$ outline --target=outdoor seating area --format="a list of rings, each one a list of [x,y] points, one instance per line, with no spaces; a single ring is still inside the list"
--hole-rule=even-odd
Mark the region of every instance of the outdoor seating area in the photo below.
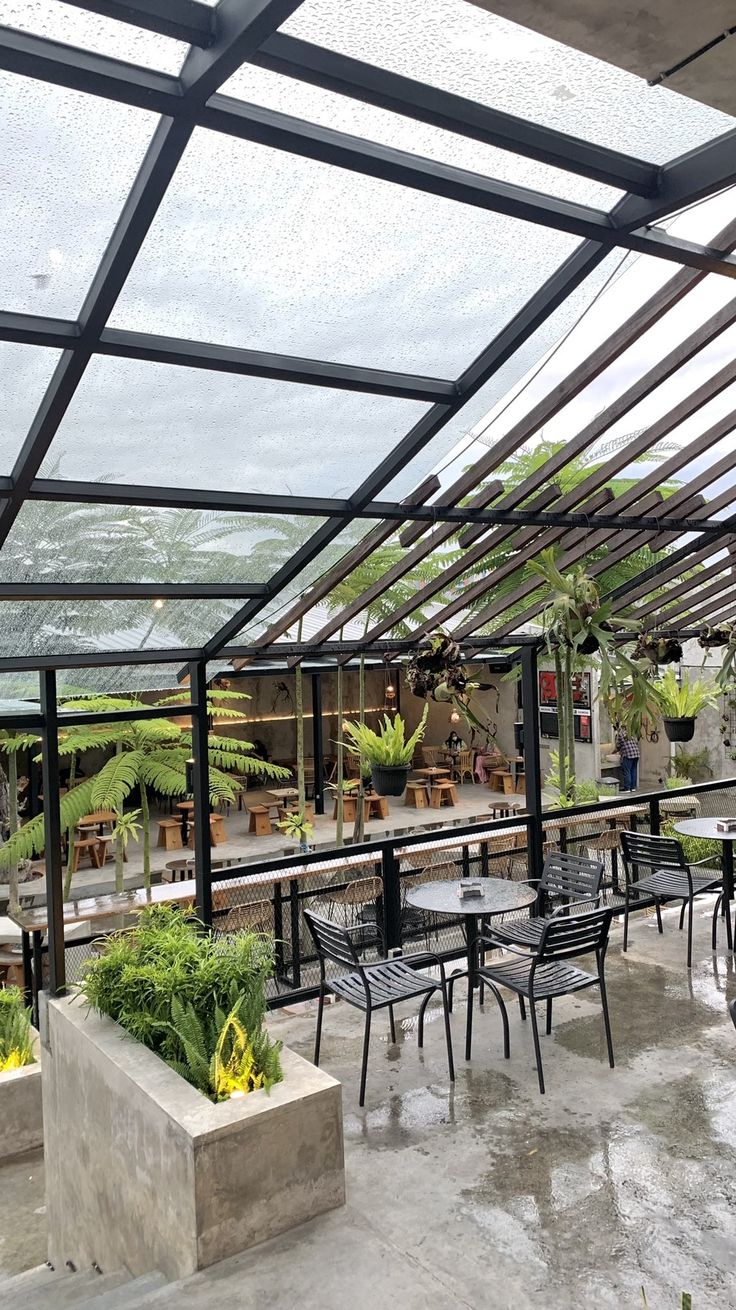
[[[722,6],[579,4],[461,0],[0,0],[3,267],[0,282],[0,1026],[1,1310],[167,1310],[444,1308],[734,1310],[736,1134],[736,176],[736,30]]]

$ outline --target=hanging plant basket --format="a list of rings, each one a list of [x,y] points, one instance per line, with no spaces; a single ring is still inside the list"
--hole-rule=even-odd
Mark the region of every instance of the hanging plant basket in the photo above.
[[[433,638],[429,649],[417,652],[409,661],[406,671],[406,682],[413,694],[422,699],[449,699],[452,694],[459,694],[465,691],[468,680],[463,664],[460,646],[448,634],[440,633]]]
[[[579,652],[586,655],[591,655],[598,651],[600,647],[599,639],[591,633],[578,645]]]
[[[655,638],[642,634],[639,638],[632,654],[632,659],[647,659],[653,664],[663,665],[681,662],[683,655],[682,645],[678,639],[669,637]]]
[[[371,776],[373,789],[381,796],[391,796],[398,797],[402,795],[405,790],[411,765],[405,765],[391,766],[374,764],[371,768]]]
[[[700,647],[705,650],[726,646],[736,638],[736,626],[728,622],[714,625],[705,625],[701,630],[697,639]]]
[[[687,742],[693,739],[696,721],[694,717],[676,718],[669,718],[665,717],[663,720],[666,736],[670,742]]]

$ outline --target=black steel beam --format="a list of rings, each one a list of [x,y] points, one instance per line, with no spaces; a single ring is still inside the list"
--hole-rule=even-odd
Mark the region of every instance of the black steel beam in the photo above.
[[[66,502],[196,508],[269,515],[283,514],[295,517],[329,517],[346,522],[358,519],[378,519],[386,521],[491,526],[497,525],[578,528],[620,528],[626,531],[639,531],[649,528],[664,531],[697,531],[720,537],[735,530],[726,520],[703,520],[674,515],[656,519],[645,516],[634,519],[632,515],[547,510],[487,508],[435,505],[408,506],[397,502],[370,500],[361,505],[345,499],[150,487],[44,479],[34,479],[27,494],[28,499]],[[87,586],[93,599],[109,591],[110,598],[193,595],[212,598],[251,594],[255,597],[273,595],[271,584],[226,584],[50,584],[29,584],[40,589],[37,599],[72,594],[83,597]],[[0,584],[0,598],[13,599],[32,593],[19,590],[26,584]],[[78,588],[70,594],[68,586]]]
[[[472,101],[465,98],[277,31],[265,41],[250,61],[263,68],[488,144],[646,197],[656,196],[660,170],[654,165]]]
[[[169,583],[78,583],[74,582],[56,583],[0,583],[0,601],[89,600],[209,599],[244,598],[268,594],[266,584],[258,583],[209,583],[205,584]]]
[[[41,655],[34,652],[24,656],[0,657],[0,672],[17,672],[124,666],[188,662],[202,656],[201,648],[174,648],[169,650],[141,650],[87,651],[70,654],[57,654]]]
[[[539,729],[538,677],[537,666],[537,648],[527,645],[521,652],[521,685],[524,731],[523,740],[524,744],[523,751],[525,774],[525,808],[530,817],[528,828],[528,872],[530,880],[541,878],[543,862],[542,786]]]
[[[161,336],[126,330],[105,328],[101,333],[95,353],[172,365],[373,394],[388,395],[430,403],[454,398],[459,388],[453,380],[341,364],[332,362]],[[78,323],[0,311],[0,340],[66,349],[84,344]]]
[[[215,93],[203,110],[199,122],[206,128],[461,203],[600,242],[608,249],[618,247],[637,251],[710,272],[736,278],[736,258],[693,242],[680,240],[659,229],[639,228],[631,231],[615,226],[610,214],[605,211],[501,181],[388,146],[354,137],[335,129],[308,123],[273,109],[252,105]]]
[[[315,814],[324,815],[324,754],[322,708],[322,679],[320,673],[313,673],[311,677],[314,777],[314,794]],[[339,723],[336,730],[340,731]]]
[[[207,698],[207,676],[206,663],[200,660],[189,663],[189,672],[192,708],[192,736],[194,823],[195,881],[195,909],[198,917],[207,928],[212,927],[212,884],[210,814],[209,763],[209,728]]]
[[[63,871],[62,867],[59,765],[56,676],[54,671],[50,669],[40,674],[40,702],[43,725],[41,729],[44,831],[49,974],[48,989],[51,996],[56,996],[64,991],[66,983],[63,902]],[[41,980],[36,978],[36,989],[40,986]]]
[[[65,0],[65,2],[79,8],[192,45],[206,47],[210,46],[215,39],[217,9],[198,0],[176,0],[175,5],[168,0]]]
[[[86,726],[122,722],[133,722],[141,720],[152,720],[192,714],[195,708],[190,703],[166,707],[149,706],[143,705],[134,709],[125,709],[97,712],[79,710],[65,711],[62,703],[58,716],[58,726],[61,731],[69,726]]]
[[[657,195],[652,201],[628,194],[611,212],[618,227],[629,230],[655,221],[734,184],[736,180],[736,130],[732,130],[672,160],[660,169]]]

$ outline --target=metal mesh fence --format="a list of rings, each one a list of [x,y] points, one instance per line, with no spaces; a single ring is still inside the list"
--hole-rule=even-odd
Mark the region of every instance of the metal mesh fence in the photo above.
[[[531,819],[522,813],[510,819],[447,822],[443,813],[441,825],[436,819],[425,824],[425,831],[414,828],[377,834],[361,845],[250,865],[212,860],[213,929],[220,934],[247,930],[272,934],[275,941],[275,973],[270,985],[270,1003],[279,1004],[319,986],[319,964],[305,913],[308,909],[349,930],[360,960],[370,962],[399,947],[409,956],[429,950],[448,958],[465,954],[464,913],[439,915],[413,906],[411,891],[427,883],[485,876],[521,881],[530,878],[528,849]],[[707,855],[716,871],[720,865],[722,844],[677,833],[676,825],[685,819],[736,816],[736,779],[715,785],[665,791],[643,798],[633,796],[584,810],[546,812],[543,818],[543,853],[560,850],[600,860],[603,865],[603,901],[620,913],[624,907],[625,875],[620,850],[621,830],[655,831],[679,837],[691,862]],[[117,913],[104,920],[65,925],[67,980],[77,983],[99,937],[135,920]],[[185,855],[170,877],[185,880],[190,889],[194,863]],[[172,896],[186,903],[188,893],[172,884]],[[498,919],[525,916],[529,910],[515,910]],[[45,949],[40,959],[44,975],[48,972]]]

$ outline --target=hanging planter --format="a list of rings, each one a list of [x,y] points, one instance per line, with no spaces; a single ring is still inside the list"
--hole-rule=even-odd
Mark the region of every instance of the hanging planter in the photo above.
[[[663,717],[663,722],[666,736],[670,742],[677,743],[681,743],[691,741],[694,735],[696,721],[694,717],[687,716],[678,718]]]
[[[683,657],[683,650],[680,641],[674,637],[662,637],[656,638],[649,634],[642,633],[639,637],[636,645],[632,653],[632,659],[646,659],[653,664],[666,665],[680,662]]]
[[[663,720],[666,736],[672,742],[687,742],[693,738],[696,716],[704,709],[717,703],[718,690],[715,684],[694,679],[692,681],[685,675],[678,684],[674,671],[671,667],[661,678],[652,683],[651,691]]]
[[[448,634],[441,632],[431,638],[430,648],[418,652],[411,657],[406,670],[406,682],[413,694],[422,699],[450,699],[453,694],[464,694],[468,685],[468,679],[463,663],[460,646]]]
[[[405,792],[411,765],[398,765],[394,766],[374,764],[371,767],[371,777],[373,789],[380,795],[386,796],[399,797]]]
[[[405,789],[415,747],[423,739],[428,713],[426,705],[420,723],[409,739],[405,738],[405,724],[398,712],[392,721],[385,715],[377,733],[365,724],[346,721],[343,725],[347,748],[370,768],[373,787],[381,795],[400,796]]]

